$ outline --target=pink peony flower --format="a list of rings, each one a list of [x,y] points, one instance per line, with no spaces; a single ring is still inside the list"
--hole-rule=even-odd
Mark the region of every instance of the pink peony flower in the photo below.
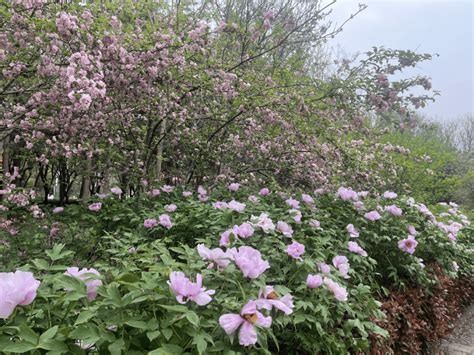
[[[121,195],[123,192],[120,187],[113,187],[112,189],[111,187],[111,192],[116,195]]]
[[[231,191],[235,191],[234,192],[239,190],[240,186],[240,184],[238,183],[232,183],[228,185],[228,189]]]
[[[203,195],[203,196],[207,195],[207,191],[205,190],[203,186],[198,186],[198,189],[197,190],[199,195]]]
[[[326,277],[323,280],[323,282],[334,295],[337,300],[342,301],[347,301],[348,295],[347,290],[336,282]]]
[[[165,205],[164,208],[166,212],[172,213],[176,211],[177,207],[175,204],[171,204],[169,205]]]
[[[195,283],[192,282],[187,278],[183,272],[171,272],[170,279],[167,283],[171,288],[176,297],[176,299],[179,303],[184,304],[189,300],[190,300],[201,306],[206,305],[212,301],[211,295],[215,294],[215,290],[206,290],[206,288],[202,286],[202,274],[197,274]]]
[[[306,194],[302,194],[302,199],[304,203],[310,206],[314,205],[314,200],[310,195]]]
[[[359,191],[361,192],[357,192],[358,197],[362,197],[364,198],[368,196],[369,192],[367,191]]]
[[[251,237],[254,233],[254,229],[250,223],[244,223],[239,226],[234,226],[232,230],[233,234],[237,237],[246,239],[247,238]]]
[[[270,194],[270,190],[267,188],[265,187],[263,188],[259,191],[260,196],[261,195],[262,196],[266,196]]]
[[[253,227],[260,228],[266,233],[267,233],[274,230],[275,229],[275,225],[266,213],[261,213],[259,217],[253,216],[251,218],[251,223]]]
[[[305,246],[295,241],[293,241],[293,243],[287,246],[287,254],[293,258],[296,259],[301,260],[301,255],[304,254],[305,250]]]
[[[152,189],[150,193],[150,194],[152,197],[156,197],[160,195],[161,194],[161,190],[159,189]]]
[[[248,198],[249,201],[253,203],[257,203],[259,201],[258,197],[254,196],[255,195],[250,195]]]
[[[360,255],[365,257],[368,256],[367,252],[361,247],[359,246],[357,242],[354,242],[350,241],[349,243],[348,241],[348,250],[352,252]]]
[[[93,301],[97,296],[97,287],[102,285],[102,280],[94,279],[94,275],[100,276],[100,273],[96,269],[92,268],[88,269],[84,268],[80,270],[76,267],[71,267],[63,274],[65,275],[78,278],[85,282],[86,288],[87,297],[89,301]]]
[[[102,203],[100,202],[95,202],[97,203],[93,203],[90,205],[88,207],[89,210],[95,212],[99,211],[102,207]]]
[[[36,297],[36,293],[41,281],[36,280],[31,272],[17,271],[13,272],[0,272],[0,319],[7,319],[18,305],[26,305],[31,304]]]
[[[230,313],[221,315],[219,319],[219,324],[228,335],[233,334],[240,326],[239,337],[239,344],[243,346],[248,346],[256,344],[257,340],[257,333],[255,325],[267,328],[271,327],[272,319],[270,316],[266,317],[257,311],[257,303],[254,301],[250,301],[241,309],[240,314],[234,314]]]
[[[313,289],[319,287],[323,284],[323,280],[321,276],[319,275],[314,275],[310,274],[307,276],[306,283],[307,287]]]
[[[346,227],[347,232],[351,235],[349,236],[353,238],[357,238],[359,237],[359,233],[357,229],[352,225],[354,224],[348,224]]]
[[[313,228],[318,229],[316,228],[320,228],[320,222],[317,220],[313,219],[309,221],[309,225]]]
[[[58,207],[54,208],[52,212],[55,214],[60,213],[62,213],[64,211],[64,207]]]
[[[169,193],[173,192],[174,188],[174,187],[169,185],[165,185],[161,187],[161,190],[164,192]]]
[[[349,278],[348,273],[350,266],[348,259],[344,256],[338,255],[339,256],[335,256],[332,260],[333,264],[339,271],[343,277],[348,278]]]
[[[233,200],[229,202],[227,208],[228,208],[237,212],[242,213],[245,209],[246,205],[243,203],[238,202],[234,200]]]
[[[344,201],[353,200],[357,200],[358,196],[356,192],[349,188],[341,187],[340,187],[337,192],[336,194],[337,196],[338,197]]]
[[[384,210],[387,212],[388,212],[394,216],[401,216],[403,213],[403,211],[398,207],[394,205],[388,205],[390,206],[385,206]]]
[[[212,203],[213,208],[217,209],[221,209],[228,208],[228,204],[225,202],[221,201],[217,201]]]
[[[145,228],[150,229],[155,228],[158,224],[159,223],[155,220],[157,219],[145,219],[143,224]]]
[[[272,286],[265,286],[265,288],[259,291],[259,297],[256,301],[257,306],[261,309],[261,308],[265,309],[270,310],[274,307],[280,310],[288,315],[292,313],[294,305],[293,304],[293,298],[291,294],[287,294],[280,298]]]
[[[159,224],[168,229],[170,229],[172,226],[172,222],[170,218],[167,214],[163,214],[159,216]]]
[[[330,272],[330,266],[328,264],[324,263],[318,263],[318,267],[320,271],[321,272],[325,274],[329,274]]]
[[[387,199],[396,199],[398,195],[394,192],[389,191],[385,191],[383,195],[384,198]]]
[[[209,268],[213,268],[215,266],[220,271],[222,271],[229,265],[230,261],[233,257],[231,255],[219,248],[209,249],[203,244],[197,244],[197,250],[202,259],[210,261]]]
[[[231,235],[233,232],[233,230],[225,230],[221,235],[220,241],[219,244],[221,246],[229,246],[231,242],[230,237],[231,239]]]
[[[285,236],[291,238],[293,233],[293,231],[292,227],[285,222],[281,221],[278,221],[277,224],[276,229],[280,232]]]
[[[354,205],[353,203],[355,209],[358,210],[360,210],[364,208],[364,203],[361,201],[356,201],[355,203],[354,201]]]
[[[183,197],[189,197],[193,195],[193,192],[189,191],[183,191],[182,194]]]
[[[326,191],[324,188],[319,188],[315,190],[314,189],[314,193],[317,195],[321,195],[327,192]]]
[[[410,234],[407,238],[402,240],[398,242],[398,248],[410,254],[413,254],[415,251],[416,247],[418,243],[415,239],[415,237],[411,235]]]
[[[364,216],[365,216],[365,218],[371,221],[375,221],[381,218],[380,214],[378,212],[374,210],[374,211],[367,212]]]
[[[285,201],[291,208],[298,209],[300,204],[298,200],[291,198],[290,198]]]
[[[261,258],[261,253],[257,250],[251,247],[247,246],[242,246],[233,252],[234,258],[236,264],[242,272],[244,276],[253,279],[257,278],[266,270],[270,267],[269,263]]]

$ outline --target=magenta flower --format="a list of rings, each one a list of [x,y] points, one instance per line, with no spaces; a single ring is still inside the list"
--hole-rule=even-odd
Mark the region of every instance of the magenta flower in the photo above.
[[[89,210],[95,212],[99,211],[102,207],[102,203],[100,202],[95,202],[97,203],[93,203],[90,205],[88,207]]]
[[[172,222],[170,218],[167,214],[163,214],[159,216],[159,224],[168,229],[170,229],[172,226]]]
[[[364,257],[368,256],[367,252],[361,247],[359,246],[357,242],[350,241],[349,243],[348,241],[348,250],[352,252],[360,255]]]
[[[398,195],[394,192],[389,191],[385,191],[383,195],[384,198],[387,199],[393,199],[397,198]]]
[[[240,184],[238,183],[232,183],[228,185],[228,189],[231,191],[235,191],[234,192],[239,190],[240,186]]]
[[[380,214],[378,212],[374,210],[374,211],[367,212],[364,216],[365,216],[365,218],[371,221],[375,221],[381,218]]]
[[[272,286],[265,286],[265,289],[259,291],[259,297],[256,301],[257,305],[259,309],[263,308],[264,309],[270,310],[274,307],[280,310],[288,315],[292,313],[294,305],[293,304],[293,298],[291,294],[287,294],[280,298]]]
[[[244,276],[253,279],[257,278],[266,270],[270,267],[269,263],[261,258],[261,253],[257,250],[248,246],[242,246],[238,248],[238,251],[234,251],[234,259],[236,264],[242,272]]]
[[[163,192],[170,193],[174,190],[174,187],[169,185],[165,185],[161,187],[161,189]]]
[[[349,262],[347,258],[347,257],[340,255],[336,256],[332,259],[333,264],[339,271],[343,277],[348,278],[349,278],[348,273],[350,266]]]
[[[55,214],[60,213],[62,213],[64,211],[64,207],[58,207],[54,208],[52,212]]]
[[[301,255],[304,254],[305,250],[305,246],[295,241],[293,241],[293,243],[287,246],[287,254],[293,258],[296,259],[301,260]]]
[[[352,225],[354,224],[348,224],[346,227],[347,232],[351,235],[349,236],[353,238],[357,238],[359,237],[359,233],[357,229]]]
[[[26,305],[31,304],[36,297],[36,293],[41,281],[36,280],[31,272],[17,271],[13,272],[0,272],[0,319],[7,319],[18,305]]]
[[[418,243],[415,239],[415,237],[411,235],[410,234],[407,238],[402,240],[398,242],[398,248],[407,253],[412,254],[415,252],[416,247]]]
[[[304,203],[310,206],[314,205],[314,200],[310,195],[306,194],[302,194],[302,199]]]
[[[292,227],[285,222],[281,221],[278,221],[277,224],[276,229],[280,232],[285,236],[291,238],[293,233],[293,231]]]
[[[403,212],[400,208],[395,205],[388,205],[390,206],[385,206],[385,208],[384,210],[395,216],[400,216],[404,213]]]
[[[193,192],[189,191],[183,191],[182,194],[183,197],[189,197],[193,195]]]
[[[197,250],[202,259],[207,260],[211,262],[207,268],[212,268],[215,266],[219,271],[223,271],[229,264],[231,259],[233,259],[233,256],[219,248],[209,249],[203,244],[197,244]]]
[[[323,280],[323,282],[327,287],[334,295],[337,300],[342,301],[347,301],[348,295],[348,293],[346,289],[338,284],[338,283],[326,277]]]
[[[266,196],[270,194],[270,190],[267,188],[265,187],[263,188],[259,191],[260,196],[261,195],[262,196]]]
[[[206,305],[212,301],[211,295],[215,294],[215,290],[206,290],[206,288],[202,286],[202,274],[197,274],[195,283],[191,282],[185,275],[183,272],[171,272],[170,276],[170,280],[167,282],[176,296],[176,299],[179,303],[184,304],[189,300],[190,300],[201,306]]]
[[[340,187],[337,192],[336,195],[341,199],[344,201],[353,200],[357,200],[358,197],[357,192],[356,192],[349,188],[341,187]]]
[[[252,225],[250,223],[246,222],[247,223],[243,223],[239,226],[234,226],[232,230],[234,235],[237,237],[246,239],[247,238],[251,237],[254,233],[254,229]]]
[[[292,208],[297,209],[299,208],[300,202],[298,200],[291,198],[290,198],[285,201],[287,204],[288,205]]]
[[[87,297],[89,301],[93,301],[97,296],[97,287],[102,285],[102,281],[94,278],[93,274],[94,275],[100,276],[100,273],[96,269],[92,268],[88,269],[84,268],[80,270],[76,267],[71,267],[63,274],[65,275],[78,278],[85,282],[86,288]]]
[[[145,228],[150,229],[155,228],[158,224],[159,223],[155,220],[157,219],[145,219],[143,224]]]
[[[271,327],[272,319],[270,316],[266,317],[257,311],[257,305],[255,301],[250,301],[241,309],[240,314],[223,314],[219,319],[219,324],[228,335],[233,334],[240,326],[239,337],[239,345],[246,346],[254,345],[257,341],[257,333],[255,325],[267,328]]]
[[[319,275],[314,275],[310,274],[307,276],[306,283],[307,287],[313,289],[319,287],[323,284],[323,280],[321,276]]]
[[[117,195],[121,195],[123,192],[120,187],[114,187],[110,190],[113,194]]]
[[[176,211],[177,207],[175,204],[171,204],[169,205],[165,205],[164,208],[166,212],[172,213]]]

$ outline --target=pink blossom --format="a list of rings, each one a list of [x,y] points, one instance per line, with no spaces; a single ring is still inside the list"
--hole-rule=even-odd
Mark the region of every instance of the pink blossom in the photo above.
[[[272,286],[265,286],[265,288],[259,291],[259,297],[256,301],[257,306],[261,309],[261,308],[265,309],[270,310],[274,307],[280,310],[288,315],[292,313],[294,305],[293,304],[293,298],[291,294],[287,294],[280,298]]]
[[[293,233],[293,231],[292,227],[285,222],[281,221],[278,221],[277,224],[276,229],[280,232],[285,236],[291,238]]]
[[[231,191],[235,191],[234,192],[239,190],[240,186],[240,184],[238,183],[232,183],[228,185],[228,189]]]
[[[92,102],[92,99],[90,95],[88,94],[82,94],[79,100],[79,105],[80,109],[85,110],[87,110],[90,106]]]
[[[374,211],[367,212],[364,216],[365,216],[365,218],[371,221],[375,221],[381,218],[380,214],[378,212],[374,210]]]
[[[357,192],[358,197],[363,197],[363,198],[367,197],[369,192],[367,191],[359,191],[361,192]]]
[[[160,195],[161,193],[160,189],[152,189],[151,191],[151,195],[152,197],[156,197]]]
[[[233,200],[229,202],[227,207],[230,209],[240,213],[244,211],[246,206],[246,204],[238,202],[238,201]]]
[[[348,273],[350,266],[349,262],[347,258],[347,257],[340,255],[336,256],[332,259],[333,264],[339,271],[343,277],[348,278],[349,278]]]
[[[237,249],[239,250],[234,252],[234,259],[236,264],[242,272],[244,276],[253,279],[257,278],[266,270],[270,267],[269,263],[261,258],[261,253],[257,250],[251,247],[247,246],[242,246]]]
[[[169,185],[165,185],[161,187],[161,189],[163,192],[170,193],[174,190],[174,187]]]
[[[212,203],[213,208],[217,209],[221,209],[228,208],[228,204],[225,202],[221,201],[217,201]]]
[[[317,220],[313,219],[309,221],[309,225],[313,228],[320,228],[320,222]]]
[[[176,211],[177,207],[175,204],[171,204],[169,205],[165,205],[164,208],[166,212],[172,213]]]
[[[155,228],[158,224],[157,220],[155,219],[145,219],[143,224],[145,228],[150,229]]]
[[[255,195],[250,195],[248,198],[249,201],[253,203],[257,203],[259,201],[258,197],[254,196]]]
[[[7,319],[18,305],[26,305],[31,304],[36,297],[37,290],[40,285],[40,281],[36,280],[31,272],[17,271],[13,272],[0,272],[0,319]]]
[[[348,295],[347,290],[336,282],[326,277],[323,280],[323,282],[334,295],[337,300],[342,301],[347,301]]]
[[[207,195],[207,191],[205,190],[203,186],[198,186],[198,189],[197,190],[199,195],[203,195],[203,196]]]
[[[197,244],[197,250],[202,259],[210,261],[209,268],[216,266],[219,271],[223,270],[229,265],[230,261],[233,257],[231,255],[219,248],[209,249],[203,244]]]
[[[259,217],[253,216],[251,218],[251,223],[253,227],[260,228],[266,233],[267,233],[274,230],[275,229],[275,225],[266,213],[261,213]]]
[[[116,195],[121,195],[123,192],[120,187],[113,187],[112,189],[111,187],[111,192]]]
[[[354,205],[353,203],[355,209],[360,210],[364,208],[364,203],[361,201],[356,201],[355,203],[354,201]]]
[[[348,224],[346,227],[347,232],[351,235],[349,236],[353,238],[358,238],[359,236],[359,231],[352,225],[354,224]]]
[[[254,325],[261,327],[268,328],[271,326],[272,320],[271,316],[266,317],[257,311],[257,303],[254,301],[250,301],[241,309],[240,314],[234,314],[230,313],[221,315],[219,319],[219,323],[227,335],[233,334],[240,326],[239,337],[239,344],[243,346],[248,346],[256,344],[258,338],[257,335],[257,331]]]
[[[233,234],[233,230],[225,230],[221,235],[221,236],[219,244],[221,246],[229,246],[231,242],[231,234]]]
[[[318,267],[320,271],[321,272],[325,274],[329,274],[330,272],[330,266],[328,264],[324,263],[318,263]]]
[[[349,188],[341,187],[338,190],[336,195],[344,201],[353,200],[357,200],[358,196],[356,192]]]
[[[383,195],[384,198],[387,199],[396,199],[398,195],[394,192],[389,191],[385,191]]]
[[[263,188],[259,191],[260,196],[261,195],[262,196],[266,196],[270,194],[270,190],[267,188],[265,187]]]
[[[296,259],[301,260],[301,255],[304,254],[305,250],[305,246],[295,241],[293,241],[293,243],[287,246],[287,254],[293,258]]]
[[[315,288],[319,287],[323,284],[323,280],[321,276],[319,275],[314,275],[310,274],[307,276],[306,283],[307,287],[310,288]]]
[[[247,223],[244,223],[239,226],[234,226],[232,231],[235,236],[241,238],[247,238],[251,237],[254,233],[254,229],[252,225],[251,224],[246,222]]]
[[[88,207],[89,210],[95,212],[99,211],[102,207],[102,203],[100,202],[95,202],[97,203],[93,203],[90,205]]]
[[[163,214],[159,216],[159,224],[168,229],[170,229],[172,226],[172,222],[170,218],[167,214]]]
[[[193,192],[189,191],[183,191],[182,194],[183,197],[189,197],[193,195]]]
[[[170,280],[167,282],[170,287],[175,295],[176,295],[176,299],[179,303],[184,304],[189,300],[190,300],[201,306],[206,305],[212,301],[211,295],[215,294],[215,290],[206,290],[206,288],[202,286],[202,274],[197,274],[195,283],[192,282],[187,278],[183,272],[171,272],[170,276]]]
[[[291,207],[295,209],[298,209],[300,204],[298,200],[291,198],[290,198],[285,201],[285,202]]]
[[[89,301],[95,300],[97,296],[97,287],[102,285],[102,281],[97,279],[92,275],[100,276],[100,273],[96,269],[92,268],[88,269],[84,268],[80,270],[76,267],[71,267],[63,274],[65,275],[78,278],[85,282],[86,288],[87,297]]]
[[[385,206],[384,210],[387,212],[388,212],[394,216],[400,216],[404,213],[403,212],[400,208],[395,205],[388,205],[390,206]]]
[[[326,191],[324,188],[319,188],[317,189],[313,192],[317,195],[321,195],[327,192]]]
[[[365,257],[368,255],[366,251],[361,247],[359,246],[357,242],[353,242],[352,241],[348,242],[348,250],[352,252],[360,255]]]
[[[62,213],[64,211],[64,207],[58,207],[54,208],[52,212],[55,214],[60,213]]]
[[[310,206],[314,205],[314,200],[310,195],[306,194],[302,194],[302,199],[304,203]]]
[[[415,250],[418,243],[415,239],[415,237],[411,235],[408,236],[408,237],[398,242],[398,248],[410,254],[412,254],[416,251]]]

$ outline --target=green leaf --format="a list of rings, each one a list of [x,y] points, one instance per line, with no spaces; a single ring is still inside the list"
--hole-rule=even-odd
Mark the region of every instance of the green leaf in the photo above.
[[[46,261],[42,259],[33,259],[32,262],[38,270],[48,270],[50,267],[47,261]]]
[[[54,339],[48,339],[44,341],[40,341],[38,348],[39,348],[51,351],[64,352],[69,350],[67,345],[61,341]]]
[[[108,346],[108,349],[112,355],[121,355],[122,351],[122,350],[126,350],[125,345],[125,343],[123,339],[118,339],[113,343]]]
[[[24,324],[19,327],[19,332],[18,336],[20,337],[27,342],[35,344],[39,343],[38,342],[39,336],[29,327],[26,325]]]
[[[124,323],[134,328],[144,329],[148,329],[148,327],[147,323],[143,321],[133,320],[129,320]]]
[[[90,319],[95,315],[93,312],[89,311],[86,310],[86,311],[81,312],[78,317],[74,325],[78,325],[86,322]]]
[[[147,334],[146,334],[149,340],[152,341],[157,338],[160,334],[160,331],[154,331],[152,332],[147,332]]]
[[[190,310],[186,307],[181,305],[157,305],[159,306],[170,311],[178,312],[182,313],[186,313]]]
[[[190,311],[186,313],[185,316],[188,321],[196,327],[199,327],[199,322],[200,324],[199,317],[195,312],[191,311]]]
[[[16,342],[18,343],[13,343],[2,349],[3,351],[8,352],[21,353],[25,353],[32,350],[36,348],[36,345],[26,342]]]
[[[195,344],[199,354],[204,354],[207,348],[207,343],[204,337],[201,333],[200,333],[193,337],[193,344]]]
[[[171,344],[161,344],[163,345],[159,348],[155,350],[149,352],[148,355],[173,355],[182,354],[183,350],[184,349],[179,346]]]
[[[58,326],[54,326],[46,331],[40,336],[39,341],[40,343],[52,338],[56,335],[58,330]]]

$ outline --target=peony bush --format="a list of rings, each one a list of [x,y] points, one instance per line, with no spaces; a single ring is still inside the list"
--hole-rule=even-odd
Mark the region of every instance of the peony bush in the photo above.
[[[23,212],[21,208],[13,207],[6,213],[23,226],[14,237],[2,231],[1,257],[2,271],[0,275],[0,349],[7,353],[43,352],[60,353],[164,354],[193,353],[339,353],[369,351],[374,339],[388,337],[389,333],[380,326],[385,316],[381,306],[383,298],[393,292],[413,287],[429,290],[438,284],[432,267],[441,268],[448,278],[472,277],[472,242],[474,234],[468,219],[455,204],[439,204],[430,208],[409,198],[389,191],[378,194],[343,187],[336,191],[318,190],[314,192],[281,191],[275,186],[255,189],[233,183],[232,188],[199,188],[196,192],[177,186],[150,187],[150,194],[124,200],[117,194],[93,198],[89,203],[69,205],[59,212],[52,207],[45,206],[41,220]]]

